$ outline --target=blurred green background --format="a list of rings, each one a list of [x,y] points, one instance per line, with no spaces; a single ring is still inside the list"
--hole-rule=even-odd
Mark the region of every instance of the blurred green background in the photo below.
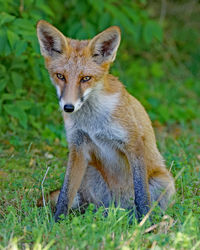
[[[58,108],[55,91],[50,82],[47,72],[44,67],[43,59],[40,55],[39,47],[36,35],[36,24],[38,20],[45,19],[57,27],[67,36],[78,39],[88,39],[111,25],[119,25],[122,31],[122,40],[117,59],[112,68],[112,73],[118,76],[122,82],[126,85],[129,92],[137,97],[147,109],[152,121],[161,124],[169,124],[189,122],[198,117],[197,107],[199,103],[197,98],[200,94],[199,79],[200,58],[199,33],[200,29],[199,14],[199,1],[149,1],[109,0],[105,1],[99,0],[88,0],[84,1],[72,0],[65,1],[43,0],[0,0],[1,9],[0,18],[0,137],[17,135],[12,139],[13,143],[19,144],[24,136],[41,137],[51,141],[60,140],[65,144],[62,121]]]

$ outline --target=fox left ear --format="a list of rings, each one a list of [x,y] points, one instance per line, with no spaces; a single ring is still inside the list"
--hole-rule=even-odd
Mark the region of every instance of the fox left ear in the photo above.
[[[97,64],[100,64],[104,62],[108,62],[110,63],[114,61],[116,56],[117,50],[119,46],[121,38],[121,33],[119,27],[115,26],[112,26],[99,34],[92,39],[89,44],[89,47],[91,51],[92,56]]]
[[[55,57],[64,52],[67,48],[67,41],[64,35],[57,29],[54,26],[47,22],[43,20],[40,20],[37,25],[37,34],[40,45],[41,53],[44,57]]]

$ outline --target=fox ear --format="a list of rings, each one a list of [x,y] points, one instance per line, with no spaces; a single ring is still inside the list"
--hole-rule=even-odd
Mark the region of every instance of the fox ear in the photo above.
[[[67,47],[67,41],[63,34],[53,26],[47,22],[43,20],[40,20],[37,25],[37,34],[40,45],[41,54],[45,57],[55,57],[60,54],[62,54]]]
[[[95,62],[98,64],[100,64],[104,62],[112,62],[114,61],[116,56],[117,50],[119,46],[121,38],[121,33],[119,27],[115,26],[112,26],[99,34],[92,39],[89,44],[90,49]]]

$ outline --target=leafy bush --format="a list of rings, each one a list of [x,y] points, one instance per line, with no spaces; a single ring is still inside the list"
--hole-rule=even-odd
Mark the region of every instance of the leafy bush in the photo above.
[[[148,46],[156,40],[162,42],[162,30],[158,23],[150,19],[142,1],[133,2],[128,0],[116,1],[94,1],[90,0],[84,1],[71,0],[65,1],[41,0],[17,1],[7,0],[9,1],[0,0],[1,9],[0,18],[0,54],[1,58],[0,65],[0,118],[1,130],[3,133],[8,130],[17,132],[20,127],[23,129],[34,128],[34,130],[45,135],[50,134],[54,138],[55,132],[59,138],[62,133],[62,125],[56,124],[54,129],[44,125],[50,118],[53,113],[57,108],[55,93],[51,85],[49,84],[48,75],[44,67],[43,59],[40,57],[39,47],[36,35],[36,24],[38,20],[43,19],[49,21],[55,25],[68,36],[73,38],[84,39],[90,38],[99,32],[111,25],[119,25],[124,35],[121,54],[128,48],[134,47],[134,50],[139,50],[143,47]]]

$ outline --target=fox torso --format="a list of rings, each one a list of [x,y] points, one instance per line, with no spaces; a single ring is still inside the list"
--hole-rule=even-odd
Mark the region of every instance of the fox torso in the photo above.
[[[45,58],[46,65],[53,83],[56,88],[63,115],[70,152],[65,180],[58,199],[55,216],[56,221],[62,213],[66,214],[70,207],[75,207],[75,199],[80,205],[84,202],[92,202],[98,206],[102,204],[107,207],[112,201],[124,208],[137,209],[136,216],[140,217],[147,213],[152,202],[158,199],[163,189],[169,189],[159,202],[160,207],[165,209],[169,199],[174,192],[174,184],[171,176],[164,165],[163,159],[157,148],[154,134],[149,117],[140,103],[128,93],[120,81],[115,77],[109,74],[109,66],[114,61],[120,41],[120,31],[118,27],[111,27],[90,40],[84,41],[78,41],[67,38],[54,27],[41,20],[38,25],[38,35],[42,53]]]
[[[105,92],[101,83],[100,82],[98,88],[94,90],[87,102],[83,104],[80,110],[71,115],[63,113],[67,135],[68,142],[74,145],[81,146],[84,148],[84,154],[88,161],[88,165],[95,167],[102,175],[110,189],[116,192],[123,192],[127,194],[127,187],[133,195],[133,187],[132,187],[126,183],[132,183],[131,179],[130,168],[126,157],[123,151],[123,146],[128,140],[128,134],[125,128],[115,119],[114,115],[115,111],[120,104],[121,92],[113,93]]]

